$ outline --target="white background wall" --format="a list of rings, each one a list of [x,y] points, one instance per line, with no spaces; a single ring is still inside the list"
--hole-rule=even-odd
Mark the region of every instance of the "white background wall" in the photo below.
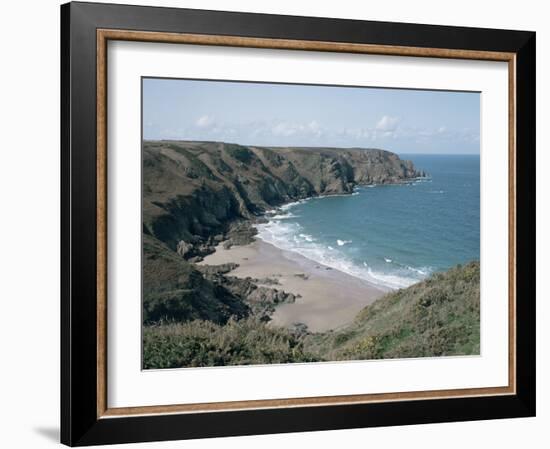
[[[58,441],[59,391],[59,56],[59,0],[28,0],[4,2],[1,16],[0,125],[0,263],[1,267],[0,298],[0,446],[7,448],[31,448],[54,447]],[[535,0],[486,2],[468,0],[445,2],[435,0],[360,2],[351,0],[277,1],[232,0],[141,1],[136,4],[393,21],[533,30],[537,32],[537,153],[538,215],[537,219],[538,329],[538,418],[293,434],[137,445],[141,447],[173,448],[213,448],[350,447],[392,448],[402,446],[428,448],[500,447],[504,449],[524,446],[534,448],[548,447],[550,418],[549,358],[550,326],[543,327],[549,316],[550,288],[542,284],[550,270],[546,253],[550,250],[548,233],[542,231],[550,228],[548,206],[549,182],[545,167],[550,166],[548,121],[550,116],[549,78],[550,31],[545,2]]]

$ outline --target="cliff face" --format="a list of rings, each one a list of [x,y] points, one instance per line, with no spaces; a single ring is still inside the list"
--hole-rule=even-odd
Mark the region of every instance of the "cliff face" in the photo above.
[[[420,175],[409,161],[403,161],[396,155],[387,151],[372,149],[298,148],[278,148],[258,147],[212,142],[145,142],[143,152],[143,219],[144,233],[152,235],[174,250],[181,241],[199,245],[216,237],[220,240],[230,224],[236,220],[250,218],[285,202],[322,194],[350,193],[356,185],[402,182]]]

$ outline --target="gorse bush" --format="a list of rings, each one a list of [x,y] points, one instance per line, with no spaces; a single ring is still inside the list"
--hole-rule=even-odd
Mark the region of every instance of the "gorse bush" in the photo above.
[[[209,321],[197,320],[184,323],[169,323],[144,326],[143,337],[143,369],[238,365],[304,362],[319,360],[305,352],[301,341],[287,330],[269,327],[257,319],[249,318],[236,321],[232,318],[224,325],[219,325]]]

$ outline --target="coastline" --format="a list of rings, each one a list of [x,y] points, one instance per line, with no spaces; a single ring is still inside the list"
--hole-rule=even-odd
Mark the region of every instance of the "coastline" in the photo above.
[[[358,195],[357,188],[404,184],[432,178],[425,174],[421,176],[389,182],[356,184],[349,192],[327,193],[288,201],[266,212],[258,218],[242,220],[235,229],[230,229],[225,239],[210,247],[209,253],[201,255],[194,263],[213,266],[234,263],[239,265],[226,274],[242,279],[254,279],[257,286],[280,290],[297,296],[295,302],[278,304],[270,317],[270,325],[291,328],[304,323],[309,331],[315,333],[339,330],[351,324],[361,310],[386,294],[403,287],[392,287],[372,282],[308,258],[296,252],[281,248],[259,237],[257,224],[269,219],[271,215],[285,214],[294,205],[313,199],[341,196]]]
[[[215,252],[205,257],[198,265],[219,265],[232,262],[240,265],[227,274],[240,278],[269,279],[277,284],[266,285],[298,296],[295,302],[278,305],[271,317],[273,325],[287,327],[299,323],[306,324],[310,332],[321,332],[342,327],[352,322],[359,311],[389,291],[366,281],[329,267],[322,265],[293,252],[285,251],[259,239],[255,238],[252,243],[224,248],[223,244],[216,246]]]
[[[385,150],[369,148],[277,148],[250,146],[219,142],[170,141],[146,142],[143,153],[144,191],[151,197],[143,204],[143,231],[150,236],[151,308],[157,315],[167,318],[197,317],[222,321],[232,316],[240,317],[243,302],[261,303],[273,323],[292,327],[297,323],[306,324],[311,331],[336,329],[352,322],[358,312],[389,290],[323,259],[317,262],[288,250],[257,241],[258,224],[269,221],[269,213],[287,209],[295,202],[334,196],[353,196],[357,187],[407,183],[426,176],[425,172],[415,168],[413,163]],[[167,292],[157,286],[159,273],[167,275],[166,283],[174,284],[169,294],[180,299],[183,292],[202,287],[205,301],[200,304],[190,303],[167,314],[159,297],[166,298]],[[182,260],[157,257],[164,244],[174,251]],[[231,265],[194,273],[200,265],[223,265],[228,262],[241,264],[235,271]],[[264,288],[255,295],[243,290],[251,285]],[[176,266],[185,276],[176,277],[168,276]],[[221,283],[232,285],[229,290],[211,288]],[[224,279],[225,273],[234,278],[233,283]],[[206,175],[210,182],[203,182]],[[251,180],[243,184],[242,179]]]
[[[479,354],[479,261],[463,265],[461,261],[477,259],[475,223],[463,210],[476,211],[477,159],[465,165],[466,170],[448,178],[446,161],[429,159],[438,178],[428,184],[417,182],[429,177],[393,153],[377,149],[289,148],[276,149],[211,142],[163,142],[144,145],[144,187],[143,224],[143,265],[144,367],[153,368],[284,363]],[[363,188],[394,184],[409,184],[417,188],[383,188],[368,190]],[[446,255],[455,265],[440,274]],[[442,212],[438,221],[429,216],[435,205]],[[302,202],[326,197],[319,207]],[[469,210],[464,202],[467,191],[473,200]],[[438,241],[439,256],[433,256],[433,244]],[[335,196],[356,197],[352,199],[328,200]],[[430,193],[446,193],[434,198]]]

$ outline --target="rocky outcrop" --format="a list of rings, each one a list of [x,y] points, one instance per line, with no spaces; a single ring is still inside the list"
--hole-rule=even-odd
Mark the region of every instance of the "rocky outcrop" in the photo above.
[[[188,321],[196,319],[208,320],[216,323],[223,324],[232,317],[237,318],[247,317],[250,313],[250,307],[246,305],[242,298],[224,286],[223,282],[217,282],[200,272],[194,264],[190,263],[152,236],[143,235],[143,320],[144,324],[169,321]]]
[[[177,245],[176,249],[176,253],[181,256],[184,257],[188,254],[193,250],[193,244],[183,241],[185,240],[180,240]]]
[[[223,286],[229,291],[244,302],[250,309],[250,313],[264,320],[268,320],[276,305],[283,303],[292,303],[296,301],[297,296],[274,287],[278,284],[277,280],[271,279],[239,278],[234,276],[226,275],[239,266],[233,262],[220,265],[197,265],[196,268],[210,281]]]

